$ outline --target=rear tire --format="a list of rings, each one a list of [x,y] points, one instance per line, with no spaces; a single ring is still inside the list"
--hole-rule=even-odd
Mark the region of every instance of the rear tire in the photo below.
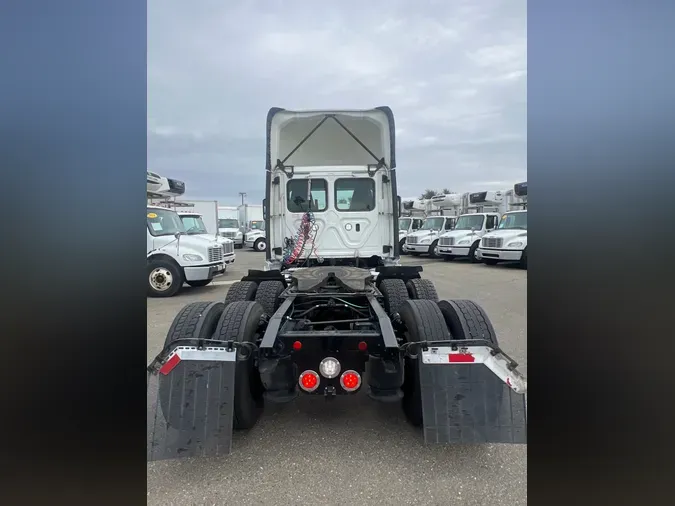
[[[242,301],[252,301],[255,299],[256,293],[258,287],[257,283],[250,281],[238,281],[231,285],[226,295],[224,302],[227,305],[233,302]]]
[[[428,300],[410,300],[402,305],[400,315],[407,329],[405,342],[434,341],[447,341],[451,339],[444,317],[436,302]],[[402,402],[402,407],[406,417],[413,426],[421,426],[423,422],[421,391],[419,381],[419,358],[414,359],[407,357],[404,362],[404,382],[402,388],[404,396]]]
[[[208,339],[212,337],[225,306],[222,302],[195,302],[185,306],[175,317],[166,336],[164,346],[166,347],[174,341],[180,339]],[[159,403],[167,423],[179,428],[183,419],[194,420],[197,403],[192,401],[197,398],[206,398],[206,385],[202,382],[201,391],[191,390],[185,393],[185,399],[181,399],[177,389],[172,389],[170,382],[163,383],[160,377],[159,396]]]
[[[192,287],[203,287],[208,285],[214,280],[212,279],[208,279],[208,280],[188,281],[186,281],[187,284]]]
[[[263,307],[265,314],[271,317],[276,311],[280,305],[279,295],[286,289],[284,285],[281,281],[271,280],[269,281],[262,281],[258,287],[255,296],[255,301],[257,302]]]
[[[248,353],[248,359],[244,361],[237,360],[235,373],[233,417],[233,428],[238,429],[250,429],[255,425],[262,411],[264,405],[263,396],[263,388],[260,376],[255,366],[252,351],[239,348],[237,352],[237,359],[241,353]],[[263,308],[258,302],[244,301],[231,302],[225,307],[215,329],[214,338],[226,341],[231,340],[241,343],[246,342],[255,344],[257,339],[257,332],[261,316],[263,315]]]
[[[438,301],[439,299],[434,283],[427,279],[415,278],[416,279],[411,279],[406,282],[406,286],[410,299],[420,299]]]
[[[182,286],[184,281],[184,277],[182,269],[174,262],[163,259],[154,259],[147,263],[147,274],[148,278],[147,293],[148,297],[171,297],[178,293]]]
[[[399,313],[402,306],[409,298],[408,290],[404,281],[397,278],[383,279],[379,285],[379,289],[382,293],[384,298],[384,308],[388,315]]]
[[[438,306],[444,318],[452,338],[457,340],[474,339],[486,340],[498,346],[496,333],[490,320],[483,308],[471,300],[443,300],[438,302]]]
[[[497,265],[498,261],[499,260],[491,259],[487,259],[483,258],[482,261],[484,264],[492,266]]]

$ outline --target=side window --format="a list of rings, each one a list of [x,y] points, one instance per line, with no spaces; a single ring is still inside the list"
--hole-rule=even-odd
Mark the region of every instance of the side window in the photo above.
[[[444,229],[447,230],[452,230],[452,220],[450,219],[446,219]]]
[[[336,180],[334,184],[335,196],[335,206],[338,211],[350,211],[354,212],[359,211],[361,212],[375,210],[375,182],[370,178],[342,178]]]
[[[419,228],[421,225],[421,220],[417,219],[415,219],[414,221],[413,219],[412,229],[415,230],[419,229]]]
[[[495,228],[496,225],[495,220],[496,222],[496,217],[494,216],[488,216],[487,218],[486,225],[486,229],[489,230]]]
[[[311,179],[311,203],[308,203],[308,179],[293,179],[287,182],[287,207],[290,212],[297,213],[302,213],[307,212],[310,207],[313,212],[321,212],[326,210],[327,206],[327,184],[325,180],[321,179]]]

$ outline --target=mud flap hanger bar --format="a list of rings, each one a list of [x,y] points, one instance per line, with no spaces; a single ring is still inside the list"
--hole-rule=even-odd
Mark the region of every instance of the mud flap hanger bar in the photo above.
[[[491,341],[472,339],[470,340],[434,341],[423,341],[406,343],[400,346],[401,351],[411,358],[416,358],[420,350],[426,351],[430,348],[439,347],[449,347],[455,350],[466,347],[475,347],[479,346],[489,348],[492,356],[501,355],[508,361],[507,369],[514,370],[518,367],[518,363],[501,350],[498,346],[494,345]]]
[[[180,346],[191,346],[195,347],[199,350],[204,350],[206,346],[213,347],[222,348],[229,352],[235,351],[236,349],[247,350],[247,353],[240,353],[238,360],[244,361],[257,351],[258,347],[254,343],[246,342],[242,343],[231,340],[227,341],[211,339],[182,338],[184,339],[175,339],[165,346],[147,368],[148,373],[157,373],[161,368],[172,353]]]
[[[384,158],[379,158],[352,132],[337,118],[335,114],[326,114],[322,120],[313,128],[283,160],[278,159],[275,168],[281,170],[290,178],[292,178],[294,174],[294,166],[290,165],[285,165],[285,163],[329,118],[332,119],[367,152],[372,156],[377,163],[368,165],[368,175],[371,177],[380,169],[384,167],[388,168]]]

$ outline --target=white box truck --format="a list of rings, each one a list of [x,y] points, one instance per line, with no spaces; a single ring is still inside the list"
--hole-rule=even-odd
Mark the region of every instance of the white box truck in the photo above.
[[[242,246],[244,237],[239,220],[239,214],[237,206],[218,206],[218,234],[223,237],[233,240],[235,248],[241,248]]]
[[[515,198],[509,203],[512,208],[522,208],[508,211],[503,215],[496,230],[483,236],[476,253],[477,259],[488,265],[494,265],[500,262],[518,262],[521,268],[527,269],[527,182],[515,184],[513,194]]]
[[[479,246],[480,240],[485,234],[496,229],[505,206],[504,191],[486,191],[468,194],[468,205],[464,213],[459,216],[453,230],[442,234],[439,238],[437,253],[446,260],[450,260],[460,257],[468,257],[472,263],[480,262],[476,257],[476,252]]]
[[[184,283],[194,287],[206,286],[217,276],[222,275],[226,269],[223,256],[223,247],[216,241],[197,236],[187,235],[182,221],[175,210],[162,206],[148,205],[146,210],[147,232],[147,291],[149,297],[169,297],[178,293]]]

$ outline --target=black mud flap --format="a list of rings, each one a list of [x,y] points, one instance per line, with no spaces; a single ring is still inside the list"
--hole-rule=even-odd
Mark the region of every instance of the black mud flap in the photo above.
[[[458,443],[465,444],[498,443],[525,444],[527,427],[525,397],[526,381],[517,371],[506,368],[506,360],[491,355],[488,348],[456,350],[435,347],[418,355],[424,436],[426,443]]]
[[[147,390],[148,411],[147,416],[147,461],[154,461],[187,457],[213,456],[231,453],[236,351],[228,351],[223,348],[200,350],[194,347],[178,347],[157,371],[148,373]]]

